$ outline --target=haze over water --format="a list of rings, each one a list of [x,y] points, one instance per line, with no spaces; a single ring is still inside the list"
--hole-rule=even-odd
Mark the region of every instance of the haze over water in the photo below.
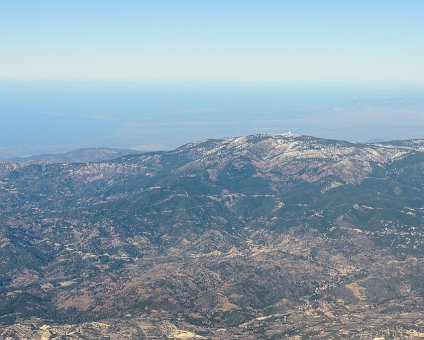
[[[267,132],[276,133],[292,132],[355,141],[401,139],[424,137],[424,69],[422,65],[424,54],[422,17],[424,2],[419,0],[395,1],[384,0],[345,2],[330,0],[315,1],[301,0],[294,2],[273,0],[253,1],[240,0],[224,1],[165,0],[149,1],[83,1],[24,0],[2,2],[0,16],[0,158],[42,153],[61,152],[83,147],[103,146],[147,150],[169,149],[194,140]]]
[[[170,149],[194,140],[257,133],[282,133],[290,131],[303,134],[356,141],[403,139],[424,137],[424,87],[405,84],[314,83],[296,82],[288,83],[186,82],[75,82],[64,81],[25,82],[2,81],[0,85],[0,144],[3,157],[42,152],[61,152],[82,147],[102,146],[146,150]]]

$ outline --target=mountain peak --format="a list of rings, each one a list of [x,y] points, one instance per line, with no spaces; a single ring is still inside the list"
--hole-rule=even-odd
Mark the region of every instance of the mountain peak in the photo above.
[[[342,331],[360,328],[364,338],[378,338],[384,333],[367,331],[365,327],[379,327],[390,319],[410,332],[422,320],[422,265],[424,212],[423,179],[424,154],[413,148],[421,145],[416,141],[406,141],[384,145],[369,145],[290,134],[260,134],[190,143],[175,150],[127,156],[104,162],[61,164],[44,162],[30,163],[0,163],[0,224],[0,257],[2,265],[0,284],[0,339],[13,335],[17,328],[2,328],[2,323],[27,324],[24,338],[41,338],[34,322],[38,318],[41,331],[48,329],[55,336],[62,336],[82,327],[59,326],[61,322],[88,321],[121,317],[118,323],[125,334],[142,334],[136,338],[144,338],[144,330],[133,330],[134,324],[157,330],[158,338],[163,338],[163,322],[169,320],[194,333],[211,338],[250,338],[252,328],[263,339],[263,330],[280,338],[304,327],[313,338],[317,334],[317,325],[329,332],[321,338],[339,338]],[[90,334],[99,324],[85,324]],[[108,335],[115,329],[102,322]],[[363,322],[363,311],[372,322]]]

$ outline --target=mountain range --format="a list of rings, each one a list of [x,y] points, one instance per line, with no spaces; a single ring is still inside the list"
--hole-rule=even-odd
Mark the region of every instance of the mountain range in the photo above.
[[[33,338],[54,339],[167,339],[419,339],[424,337],[423,307],[424,285],[424,139],[362,144],[290,134],[265,134],[209,140],[187,144],[171,151],[119,155],[106,152],[89,163],[83,158],[56,157],[56,161],[2,162],[0,167],[0,338],[21,339]]]
[[[110,160],[130,154],[137,154],[142,152],[127,149],[105,148],[84,148],[71,151],[65,153],[49,154],[50,153],[42,154],[37,154],[29,156],[16,157],[8,159],[4,161],[16,162],[43,161],[48,161],[58,163],[76,163],[91,162],[106,161]]]

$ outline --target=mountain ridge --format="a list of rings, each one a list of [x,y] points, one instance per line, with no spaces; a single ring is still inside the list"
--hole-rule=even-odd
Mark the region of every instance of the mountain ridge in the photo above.
[[[63,153],[53,153],[37,154],[29,156],[9,158],[2,162],[14,162],[23,163],[33,161],[48,161],[58,163],[72,163],[95,162],[111,160],[115,158],[121,157],[128,154],[135,154],[142,153],[142,151],[133,150],[129,149],[122,149],[102,147],[95,148],[83,148],[77,149]]]
[[[271,136],[262,134],[189,143],[174,150],[124,156],[104,162],[63,164],[50,162],[0,163],[0,275],[0,337],[9,334],[30,338],[42,333],[47,324],[52,336],[64,336],[78,329],[89,339],[112,332],[117,319],[122,322],[119,334],[137,334],[137,338],[149,338],[149,328],[160,338],[171,338],[177,329],[208,338],[274,339],[301,336],[320,339],[384,337],[388,339],[407,339],[422,332],[424,216],[424,153],[420,151],[421,142],[406,141],[399,145],[368,145],[289,134]],[[107,325],[94,330],[98,320]],[[139,328],[140,319],[149,326]]]

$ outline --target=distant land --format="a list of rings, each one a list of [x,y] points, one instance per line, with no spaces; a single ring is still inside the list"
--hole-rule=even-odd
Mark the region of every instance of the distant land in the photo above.
[[[139,151],[126,149],[104,148],[83,148],[64,153],[52,154],[45,154],[35,155],[24,157],[20,157],[10,158],[6,161],[18,162],[39,161],[47,161],[59,163],[71,163],[94,162],[105,161],[131,154],[139,154],[143,152]]]

